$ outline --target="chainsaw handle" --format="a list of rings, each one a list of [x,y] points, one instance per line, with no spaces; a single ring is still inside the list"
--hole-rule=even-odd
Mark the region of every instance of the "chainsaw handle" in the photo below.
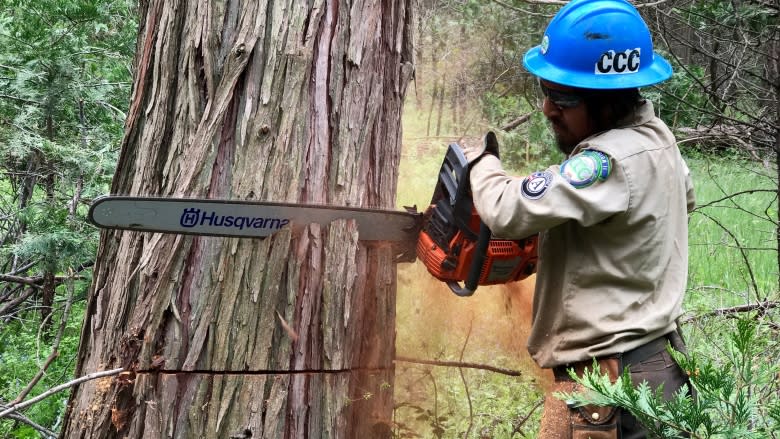
[[[492,233],[488,227],[481,220],[479,234],[477,239],[475,253],[472,260],[468,275],[462,288],[458,282],[451,281],[446,283],[453,293],[461,297],[467,297],[473,295],[478,286],[487,254],[487,250],[489,245]]]

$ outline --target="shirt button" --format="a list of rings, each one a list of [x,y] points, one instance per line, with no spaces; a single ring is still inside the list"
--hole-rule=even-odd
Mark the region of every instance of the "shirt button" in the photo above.
[[[600,414],[595,412],[591,414],[591,418],[595,421],[598,421],[600,416],[598,415]]]

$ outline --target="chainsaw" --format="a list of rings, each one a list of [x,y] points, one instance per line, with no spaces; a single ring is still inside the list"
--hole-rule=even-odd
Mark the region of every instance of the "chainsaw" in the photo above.
[[[424,213],[408,207],[405,211],[305,204],[207,199],[121,196],[112,195],[95,198],[87,215],[90,222],[100,228],[176,234],[254,238],[265,238],[284,228],[296,228],[312,223],[325,225],[340,218],[356,221],[359,239],[365,241],[384,241],[415,248],[416,257],[421,260],[431,275],[443,282],[458,296],[471,296],[479,285],[501,284],[524,279],[535,272],[537,259],[537,235],[518,240],[496,239],[479,217],[471,201],[468,163],[458,144],[450,144],[440,169],[431,203]]]

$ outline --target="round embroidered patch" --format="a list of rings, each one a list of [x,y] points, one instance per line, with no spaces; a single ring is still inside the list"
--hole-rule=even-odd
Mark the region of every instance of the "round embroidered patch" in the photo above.
[[[560,168],[561,175],[574,187],[578,189],[585,188],[591,185],[597,181],[605,181],[611,172],[611,164],[608,156],[600,151],[592,150],[585,150],[585,151],[565,161]]]
[[[553,176],[551,172],[547,171],[542,171],[538,172],[534,172],[523,180],[521,191],[524,197],[534,200],[541,198],[546,192],[552,180]]]

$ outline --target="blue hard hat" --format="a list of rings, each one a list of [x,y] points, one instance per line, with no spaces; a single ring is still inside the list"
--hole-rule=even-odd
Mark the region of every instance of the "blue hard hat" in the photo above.
[[[668,61],[653,51],[652,40],[647,26],[635,8],[626,0],[573,0],[566,5],[553,17],[546,30],[541,44],[529,50],[524,56],[523,64],[530,73],[548,81],[573,87],[593,89],[615,89],[634,88],[656,84],[669,78],[672,74],[672,68]]]

